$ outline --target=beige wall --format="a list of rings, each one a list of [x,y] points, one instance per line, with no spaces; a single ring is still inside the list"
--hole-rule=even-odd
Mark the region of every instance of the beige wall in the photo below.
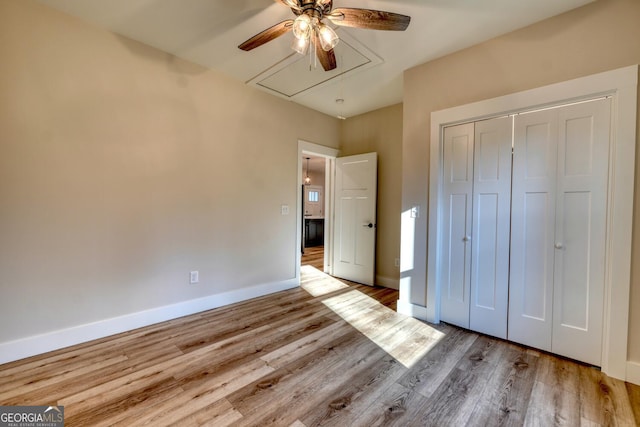
[[[369,152],[378,152],[378,191],[377,214],[376,274],[381,284],[397,283],[399,276],[399,270],[394,263],[399,256],[400,238],[400,222],[402,163],[402,123],[403,105],[399,104],[347,119],[343,124],[340,136],[341,144],[340,156],[344,156]]]
[[[428,189],[430,113],[439,110],[626,66],[640,63],[640,0],[600,0],[594,3],[523,29],[409,70],[405,74],[404,103],[403,172],[403,210],[418,204],[426,213]],[[640,203],[636,195],[633,245],[631,307],[629,360],[640,361],[640,222]],[[424,305],[426,296],[426,214],[416,224],[414,269],[402,275],[408,277],[410,299],[413,304]],[[640,168],[636,167],[636,192],[640,185]]]
[[[125,314],[269,282],[285,281],[295,276],[296,239],[296,215],[281,216],[280,204],[296,205],[298,139],[338,148],[340,124],[338,120],[274,97],[141,44],[117,36],[28,0],[0,0],[0,326],[0,343]],[[200,270],[200,285],[188,285],[189,270]]]

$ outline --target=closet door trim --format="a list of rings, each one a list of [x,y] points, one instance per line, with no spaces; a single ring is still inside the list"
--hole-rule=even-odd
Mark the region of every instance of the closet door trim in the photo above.
[[[638,64],[627,67],[517,93],[435,112],[431,116],[429,191],[427,300],[426,313],[427,321],[440,322],[440,288],[439,284],[441,255],[439,249],[443,237],[440,231],[441,217],[440,208],[442,187],[443,129],[447,126],[543,108],[605,96],[612,96],[612,129],[609,166],[609,194],[605,264],[605,298],[602,363],[602,371],[615,378],[627,380],[627,350],[628,342],[631,252],[631,236],[633,209],[634,181],[627,178],[635,176],[635,159]]]

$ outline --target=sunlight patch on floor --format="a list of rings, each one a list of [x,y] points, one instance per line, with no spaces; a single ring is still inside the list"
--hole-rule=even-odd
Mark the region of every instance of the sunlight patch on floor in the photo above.
[[[321,301],[330,309],[406,367],[410,368],[444,337],[443,333],[416,319],[398,313],[358,290],[352,290],[327,298]],[[349,288],[349,286],[311,267],[307,269],[303,268],[301,286],[314,297],[328,294],[337,290]],[[310,280],[312,276],[316,280]]]
[[[340,281],[335,279],[312,266],[308,265],[301,266],[301,287],[310,294],[315,297],[325,295],[340,290],[349,288],[349,286]]]

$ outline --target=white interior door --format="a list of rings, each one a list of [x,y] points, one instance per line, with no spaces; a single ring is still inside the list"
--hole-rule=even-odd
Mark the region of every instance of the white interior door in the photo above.
[[[469,329],[470,274],[471,268],[471,241],[473,176],[474,128],[473,122],[450,127],[444,128],[443,162],[442,217],[442,242],[441,311],[441,320]]]
[[[555,254],[552,349],[555,353],[596,365],[601,366],[605,270],[604,272],[606,219],[610,122],[610,99],[596,101],[559,108],[559,129],[557,181]]]
[[[511,116],[475,122],[473,181],[473,195],[471,249],[471,288],[469,329],[506,339],[509,283],[509,269],[511,198],[512,123]]]
[[[552,312],[554,256],[553,252],[555,220],[557,143],[557,110],[546,110],[515,116],[512,188],[511,258],[508,338],[507,339],[551,352]]]
[[[333,265],[333,275],[342,278],[364,284],[373,285],[375,278],[376,207],[377,187],[377,153],[368,153],[366,154],[337,158],[336,163]]]

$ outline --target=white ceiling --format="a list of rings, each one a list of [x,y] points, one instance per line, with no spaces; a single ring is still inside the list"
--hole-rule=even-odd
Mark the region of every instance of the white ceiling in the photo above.
[[[340,54],[337,49],[338,68],[333,79],[296,95],[292,101],[330,115],[348,117],[402,102],[402,71],[412,67],[594,1],[590,0],[334,0],[334,6],[376,9],[410,15],[412,20],[407,32],[393,32],[339,28],[338,35],[377,57],[373,63],[340,76]],[[278,65],[296,60],[290,47],[292,34],[287,34],[250,52],[240,51],[237,46],[253,35],[293,15],[289,9],[271,0],[39,0],[40,2],[108,29],[116,33],[141,42],[253,85]],[[318,69],[310,71],[308,67],[293,74],[303,80],[310,78],[303,73],[325,73],[318,63]],[[335,102],[336,98],[345,99],[341,105]]]

